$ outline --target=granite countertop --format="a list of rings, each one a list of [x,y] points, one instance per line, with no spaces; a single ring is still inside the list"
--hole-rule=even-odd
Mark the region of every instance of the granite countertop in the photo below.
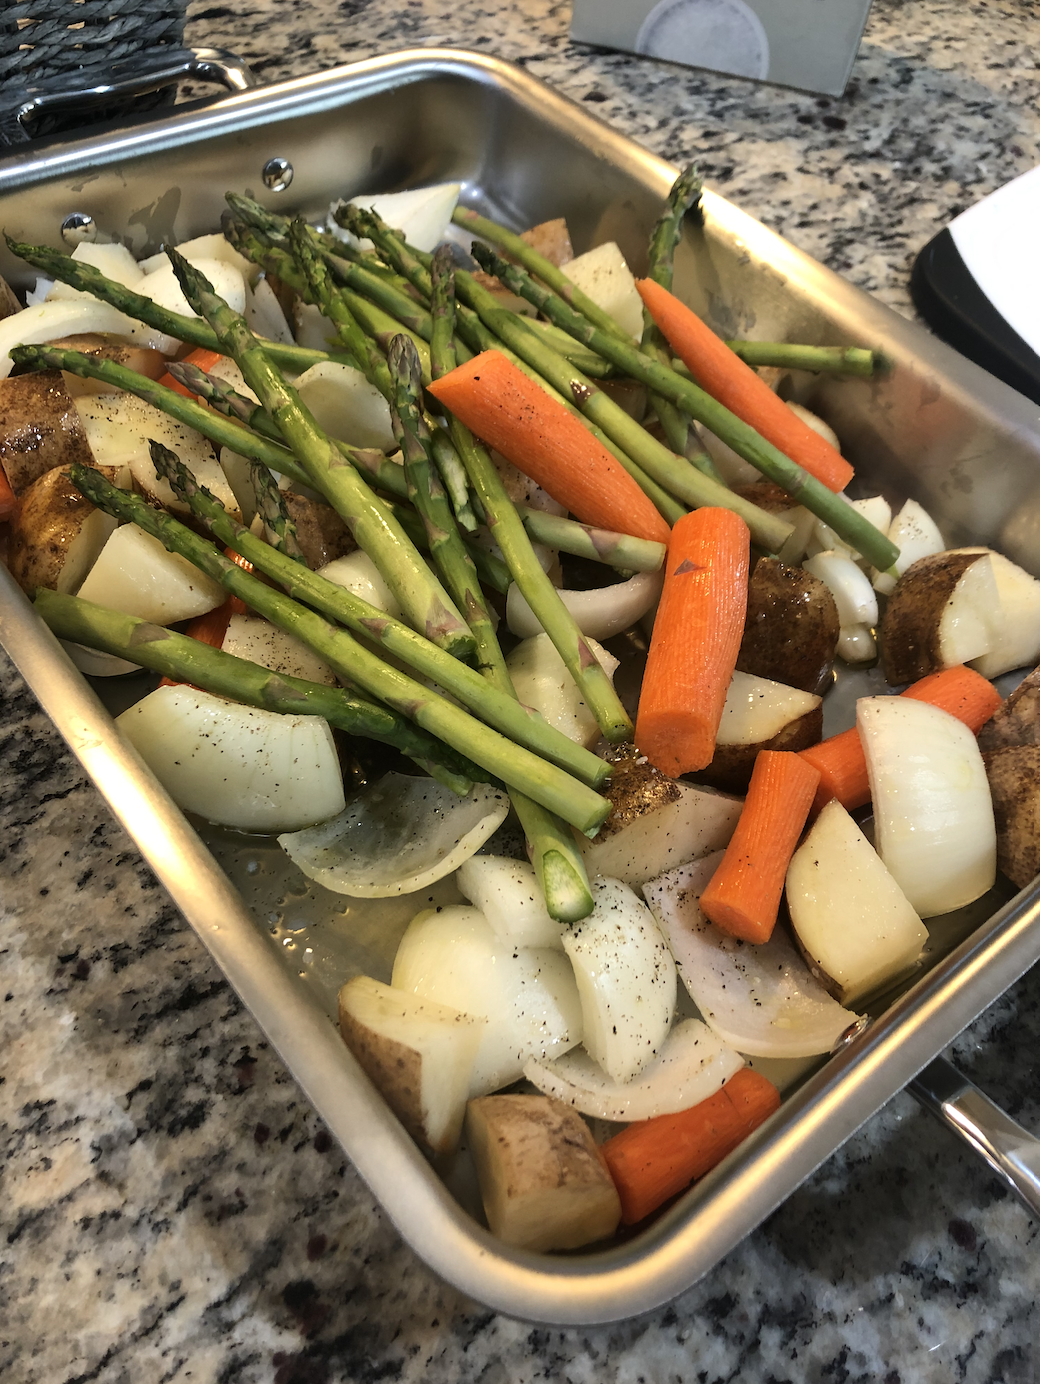
[[[1026,1383],[1035,1379],[1040,1281],[1035,1222],[906,1095],[895,1099],[704,1280],[667,1308],[630,1323],[588,1330],[537,1329],[488,1312],[437,1281],[403,1245],[16,676],[6,666],[0,686],[0,1023],[0,1117],[5,1161],[0,1244],[0,1380],[18,1384],[202,1381],[326,1384],[342,1380],[709,1384],[722,1380]],[[593,50],[568,42],[569,7],[528,0],[243,0],[234,6],[196,0],[189,7],[188,41],[235,49],[268,81],[415,44],[454,44],[509,57],[668,159],[697,158],[710,184],[900,312],[910,312],[906,283],[912,256],[951,215],[1040,160],[1036,84],[1040,7],[1032,0],[877,0],[846,97],[831,100]],[[954,1059],[1025,1125],[1040,1127],[1035,1070],[1040,1042],[1040,977],[1023,978],[954,1045]]]

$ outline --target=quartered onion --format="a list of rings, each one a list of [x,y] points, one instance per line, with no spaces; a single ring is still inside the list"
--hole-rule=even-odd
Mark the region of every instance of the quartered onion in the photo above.
[[[583,633],[598,640],[604,640],[627,629],[654,607],[660,596],[664,576],[659,572],[641,572],[624,582],[590,590],[559,590],[558,594]],[[510,586],[507,598],[507,622],[511,631],[521,638],[529,638],[542,633],[544,629],[515,583]]]
[[[390,773],[362,792],[340,815],[314,828],[279,836],[279,843],[303,872],[329,890],[355,897],[378,898],[411,893],[451,873],[474,853],[504,820],[510,806],[507,795],[486,785],[476,784],[464,798],[432,779]]]
[[[752,1056],[799,1057],[829,1052],[843,1032],[857,1021],[856,1015],[840,1006],[811,974],[783,930],[776,928],[768,944],[754,945],[729,937],[706,920],[699,907],[700,896],[723,857],[720,852],[668,873],[643,886],[643,892],[668,941],[683,982],[707,1023],[724,1040],[738,1051]]]
[[[586,1115],[614,1121],[643,1120],[688,1109],[715,1094],[734,1073],[745,1065],[743,1058],[700,1021],[691,1018],[674,1025],[659,1054],[632,1082],[614,1082],[581,1046],[553,1060],[531,1059],[524,1068],[524,1076],[543,1093],[555,1097]]]

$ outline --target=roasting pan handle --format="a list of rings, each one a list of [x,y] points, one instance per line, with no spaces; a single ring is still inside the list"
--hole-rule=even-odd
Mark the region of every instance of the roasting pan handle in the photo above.
[[[1010,1118],[977,1087],[961,1075],[949,1061],[940,1056],[927,1066],[909,1085],[908,1089],[922,1105],[959,1136],[1001,1178],[1034,1218],[1040,1219],[1040,1140]]]
[[[85,124],[131,98],[157,92],[189,77],[221,84],[231,91],[243,91],[260,84],[249,66],[237,55],[221,49],[171,47],[111,64],[81,77],[88,85],[70,89],[70,76],[56,77],[24,88],[0,114],[0,145],[23,146],[32,140],[37,127],[75,115],[79,125]]]

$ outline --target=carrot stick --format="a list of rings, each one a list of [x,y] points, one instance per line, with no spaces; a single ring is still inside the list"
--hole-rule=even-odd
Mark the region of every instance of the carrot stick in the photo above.
[[[232,595],[222,604],[189,622],[185,629],[185,634],[211,647],[221,649],[232,617],[248,613],[248,606],[239,597]],[[225,549],[225,555],[245,570],[253,572],[252,564],[230,549]],[[164,675],[157,686],[183,685]]]
[[[655,767],[671,777],[706,767],[714,755],[716,735],[741,642],[746,613],[750,534],[744,521],[728,510],[708,506],[681,517],[672,530],[665,566],[665,581],[646,664],[636,724],[636,745]]]
[[[819,771],[794,752],[761,751],[757,756],[741,816],[720,864],[700,899],[702,913],[722,931],[751,943],[767,943],[775,926],[786,873],[809,812],[820,779]]]
[[[833,492],[843,491],[853,476],[853,469],[834,447],[794,414],[763,380],[690,309],[665,288],[650,279],[637,281],[637,288],[651,316],[698,383],[717,400]]]
[[[0,466],[0,521],[6,520],[12,512],[16,503],[16,497],[4,470]]]
[[[622,1222],[628,1226],[642,1220],[695,1179],[705,1175],[780,1106],[780,1093],[766,1078],[744,1067],[710,1098],[685,1111],[635,1122],[599,1147],[618,1191],[622,1207]]]
[[[184,362],[197,366],[201,370],[208,373],[212,368],[222,357],[220,353],[201,347],[194,349],[183,358]],[[167,372],[162,377],[158,382],[162,385],[171,389],[189,399],[195,399],[195,395],[188,389]]]
[[[820,772],[820,780],[813,806],[813,814],[818,813],[831,799],[836,799],[849,811],[870,802],[870,790],[865,757],[857,728],[853,728],[800,752],[801,757]],[[901,695],[930,703],[958,718],[976,734],[992,716],[1001,702],[1000,695],[989,681],[966,665],[957,665],[926,676],[905,690]]]
[[[488,350],[433,382],[427,389],[477,435],[545,489],[583,523],[663,543],[668,541],[669,527],[654,505],[623,467],[579,421],[498,351]]]

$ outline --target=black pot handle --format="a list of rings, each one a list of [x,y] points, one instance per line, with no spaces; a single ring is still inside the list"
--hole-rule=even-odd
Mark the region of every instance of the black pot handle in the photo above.
[[[33,138],[35,129],[74,117],[78,127],[104,115],[132,98],[158,92],[188,78],[216,82],[231,91],[244,91],[260,84],[248,65],[236,55],[221,49],[169,47],[154,53],[128,59],[79,75],[82,86],[70,87],[70,76],[53,78],[4,95],[5,108],[0,114],[0,144],[12,147],[26,146]]]

